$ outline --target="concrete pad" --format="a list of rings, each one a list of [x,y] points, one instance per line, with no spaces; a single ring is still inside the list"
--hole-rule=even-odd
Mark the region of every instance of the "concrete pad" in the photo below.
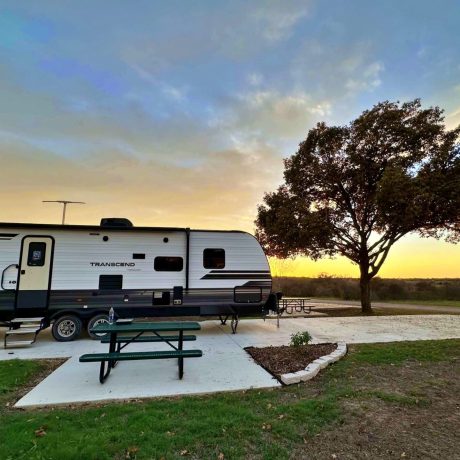
[[[289,344],[291,335],[300,331],[308,331],[313,337],[313,343],[341,342],[350,343],[371,343],[413,340],[433,340],[453,338],[460,338],[460,315],[403,315],[399,316],[357,317],[346,317],[308,318],[286,319],[280,323],[280,329],[276,328],[276,320],[242,320],[239,325],[237,334],[230,337],[242,347],[253,346],[276,346]]]
[[[99,363],[78,363],[78,357],[72,358],[50,375],[29,393],[16,403],[16,407],[25,407],[123,399],[143,398],[242,390],[252,388],[262,388],[275,387],[280,385],[272,376],[241,353],[226,356],[224,363],[220,353],[206,353],[206,359],[196,358],[185,360],[183,380],[178,380],[178,368],[176,360],[162,360],[145,362],[135,361],[120,362],[102,386],[98,381]]]
[[[253,361],[243,348],[249,346],[287,345],[293,333],[308,330],[313,337],[313,343],[339,342],[358,343],[388,342],[392,341],[460,338],[460,315],[431,315],[426,316],[351,317],[345,318],[300,318],[283,320],[279,329],[276,325],[276,320],[265,320],[257,319],[240,321],[237,334],[232,336],[230,326],[221,326],[218,321],[206,321],[201,323],[202,327],[196,342],[186,342],[186,348],[198,348],[203,350],[203,358],[185,359],[185,372],[183,381],[177,379],[177,364],[175,360],[136,361],[119,363],[103,386],[98,381],[99,363],[78,363],[78,357],[85,353],[106,352],[109,345],[86,339],[65,343],[54,342],[49,331],[43,331],[35,344],[27,348],[7,349],[0,348],[0,360],[10,359],[71,358],[19,401],[17,405],[21,407],[52,404],[65,404],[75,402],[191,394],[280,386],[279,382]],[[131,344],[129,349],[134,351],[150,350],[153,344]],[[159,350],[167,345],[155,343],[155,349]],[[0,331],[0,344],[3,335]]]
[[[222,332],[212,324],[205,324],[196,342],[186,342],[186,349],[198,348],[203,351],[203,357],[184,360],[184,376],[182,380],[178,380],[178,371],[177,360],[127,361],[119,362],[104,384],[98,383],[99,363],[78,363],[78,357],[83,353],[80,351],[50,375],[19,401],[16,407],[24,407],[122,399],[142,398],[241,390],[255,388],[280,387],[280,383],[261,367],[256,364],[249,355],[232,341],[229,335]],[[129,344],[129,351],[139,351],[151,349],[152,344]],[[156,350],[168,349],[167,344],[153,344]],[[102,350],[106,351],[108,345],[104,345]],[[99,344],[92,342],[100,349]]]

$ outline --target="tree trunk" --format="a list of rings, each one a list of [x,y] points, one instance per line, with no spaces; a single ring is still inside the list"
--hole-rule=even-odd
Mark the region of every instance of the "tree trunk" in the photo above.
[[[370,282],[371,280],[368,274],[366,270],[363,274],[363,270],[361,270],[360,285],[360,290],[361,302],[362,312],[366,314],[371,314],[372,312],[371,302],[370,295],[371,294],[370,287]]]

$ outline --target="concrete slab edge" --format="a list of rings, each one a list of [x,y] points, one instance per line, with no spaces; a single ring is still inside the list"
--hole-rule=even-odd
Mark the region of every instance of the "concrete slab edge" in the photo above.
[[[347,354],[347,344],[344,342],[338,342],[336,350],[329,354],[321,357],[312,362],[303,370],[293,373],[282,374],[280,378],[283,384],[289,385],[310,380],[318,374],[320,370],[337,361]]]

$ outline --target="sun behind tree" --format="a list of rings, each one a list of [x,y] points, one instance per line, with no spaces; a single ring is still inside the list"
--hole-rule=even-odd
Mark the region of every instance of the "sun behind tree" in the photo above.
[[[401,104],[385,101],[364,112],[347,126],[329,128],[324,122],[311,129],[296,154],[285,160],[284,183],[276,192],[264,194],[264,203],[258,207],[257,230],[256,235],[269,255],[282,258],[304,255],[314,259],[337,255],[345,256],[359,266],[362,312],[371,313],[370,283],[384,263],[393,244],[410,232],[456,242],[460,239],[460,126],[448,132],[444,124],[443,111],[438,107],[422,109],[420,99]]]

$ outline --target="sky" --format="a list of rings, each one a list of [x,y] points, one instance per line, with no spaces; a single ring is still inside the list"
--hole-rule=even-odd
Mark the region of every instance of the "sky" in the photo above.
[[[425,106],[438,105],[444,109],[448,127],[460,125],[460,3],[456,0],[388,0],[376,3],[365,0],[199,1],[100,1],[96,0],[23,2],[0,0],[0,221],[60,223],[60,208],[55,204],[41,204],[42,200],[68,199],[87,202],[68,209],[68,223],[97,224],[101,217],[129,217],[135,225],[228,229],[241,229],[253,233],[257,207],[266,191],[274,191],[282,181],[283,159],[293,154],[312,126],[321,121],[337,125],[345,124],[379,101],[421,99]],[[460,246],[411,235],[396,244],[379,275],[386,277],[460,277]],[[357,276],[358,268],[342,258],[314,262],[305,258],[272,262],[274,274],[315,276],[322,272],[340,276]]]

